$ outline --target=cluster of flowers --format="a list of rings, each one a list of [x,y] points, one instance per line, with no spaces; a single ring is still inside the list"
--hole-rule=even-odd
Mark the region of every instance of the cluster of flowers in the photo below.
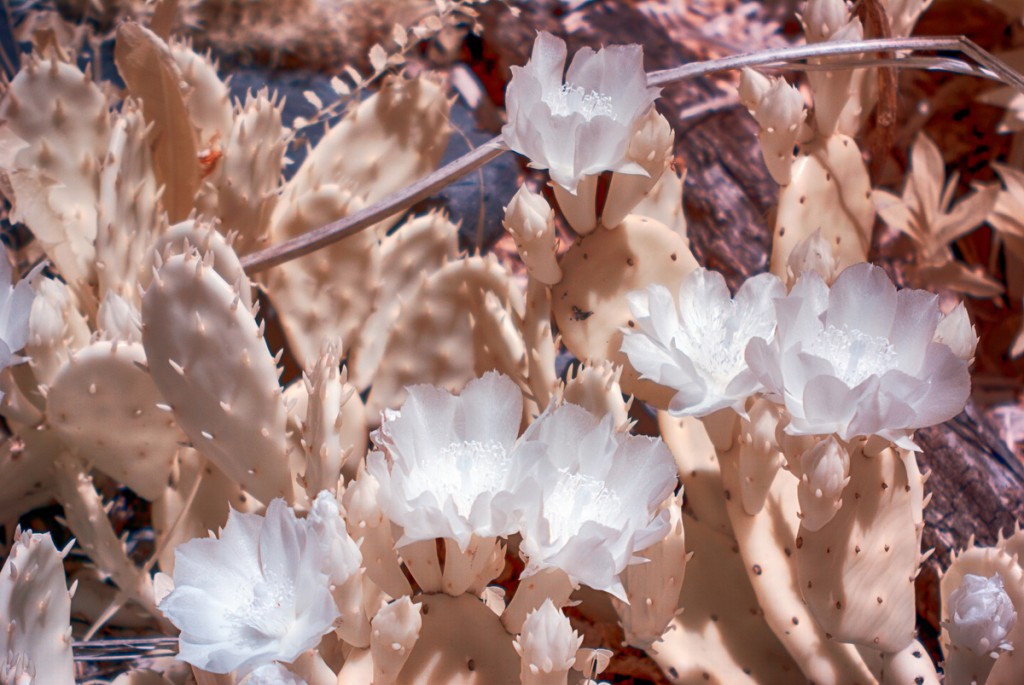
[[[675,462],[662,440],[617,431],[611,414],[599,419],[582,407],[567,403],[553,404],[533,422],[519,440],[517,436],[522,416],[522,395],[513,380],[493,372],[469,383],[459,397],[429,386],[413,387],[400,412],[387,412],[376,441],[384,449],[368,456],[368,471],[381,483],[381,506],[391,520],[405,529],[402,544],[441,537],[456,540],[464,551],[472,536],[487,538],[522,534],[521,550],[528,559],[527,576],[548,568],[560,568],[575,582],[625,598],[618,576],[637,552],[666,536],[668,515],[658,507],[672,495],[677,483]]]
[[[396,546],[400,554],[416,543],[440,538],[453,541],[464,551],[517,533],[521,535],[520,552],[529,561],[522,578],[551,568],[565,573],[573,585],[584,584],[626,599],[619,575],[629,564],[642,561],[634,555],[667,535],[669,514],[663,506],[677,486],[675,462],[663,441],[617,431],[610,416],[598,418],[582,407],[567,403],[553,404],[519,436],[524,401],[516,383],[495,371],[469,383],[458,397],[432,386],[415,386],[399,411],[386,411],[361,479],[373,479],[380,508],[403,533]],[[265,516],[233,512],[219,538],[195,539],[177,548],[173,590],[162,600],[161,609],[181,631],[180,658],[207,671],[248,673],[277,661],[289,663],[331,631],[339,615],[330,590],[345,583],[362,564],[359,548],[346,533],[344,514],[331,492],[323,491],[302,519],[280,499],[270,503]]]
[[[785,407],[790,419],[785,431],[793,435],[835,435],[844,440],[876,435],[913,450],[912,431],[949,420],[963,409],[971,389],[968,368],[977,341],[963,304],[943,316],[936,295],[921,290],[897,289],[883,269],[862,263],[842,271],[831,286],[815,270],[802,273],[788,294],[781,281],[769,273],[747,279],[733,299],[721,275],[698,268],[681,286],[677,302],[666,288],[657,284],[628,296],[637,327],[626,331],[622,348],[630,362],[644,377],[677,391],[668,410],[676,416],[702,416],[730,407],[742,412],[747,398],[761,392]]]

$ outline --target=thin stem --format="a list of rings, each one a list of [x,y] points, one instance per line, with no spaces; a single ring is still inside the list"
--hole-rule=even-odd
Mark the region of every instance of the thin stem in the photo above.
[[[915,69],[937,71],[976,76],[1002,83],[1002,78],[988,69],[980,69],[975,65],[957,59],[938,57],[906,57],[902,58],[878,58],[858,60],[838,60],[834,62],[788,64],[765,66],[763,70],[773,72],[796,71],[810,72],[817,71],[835,71],[845,69],[856,69],[876,67],[885,67],[903,69]]]
[[[808,59],[844,55],[858,55],[873,52],[900,50],[944,50],[961,52],[968,54],[963,43],[966,39],[955,37],[913,38],[881,39],[815,44],[772,49],[687,64],[668,69],[651,72],[648,76],[648,84],[658,86],[667,85],[689,79],[721,72],[749,67],[762,66]]]
[[[746,67],[780,65],[808,59],[892,51],[951,51],[967,56],[982,66],[957,63],[955,67],[943,60],[936,61],[931,67],[988,78],[994,78],[1024,93],[1024,76],[968,39],[961,37],[892,38],[807,45],[767,50],[689,64],[648,74],[648,84],[656,86],[664,86],[699,77]],[[245,256],[240,260],[246,272],[250,275],[302,256],[359,232],[425,199],[452,182],[479,168],[497,157],[507,149],[499,136],[402,190],[354,214],[311,231],[296,238]],[[828,68],[855,68],[869,65],[865,62],[854,65],[836,63]]]
[[[455,180],[483,166],[507,150],[498,136],[402,190],[354,214],[311,231],[291,240],[242,257],[241,262],[244,269],[250,275],[310,253],[361,231],[429,197]]]

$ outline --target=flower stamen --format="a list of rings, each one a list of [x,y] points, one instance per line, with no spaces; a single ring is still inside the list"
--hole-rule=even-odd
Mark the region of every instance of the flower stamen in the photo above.
[[[880,376],[899,365],[896,352],[889,340],[883,337],[874,336],[844,326],[840,328],[830,325],[807,345],[807,351],[831,362],[838,378],[850,387],[854,387],[873,375]]]
[[[611,96],[592,90],[588,92],[582,87],[566,83],[559,90],[546,92],[541,99],[548,105],[552,114],[559,117],[568,117],[575,113],[582,115],[587,122],[597,116],[613,116],[614,113]]]

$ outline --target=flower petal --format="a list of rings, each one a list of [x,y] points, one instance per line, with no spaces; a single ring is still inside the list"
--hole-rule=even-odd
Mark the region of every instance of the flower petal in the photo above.
[[[867,335],[887,338],[892,331],[897,305],[897,294],[895,286],[882,268],[866,263],[861,263],[849,267],[839,274],[830,290],[826,325],[860,331]]]

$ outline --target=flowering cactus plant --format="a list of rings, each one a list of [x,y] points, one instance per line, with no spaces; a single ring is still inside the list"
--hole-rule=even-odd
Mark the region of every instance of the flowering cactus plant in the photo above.
[[[0,410],[7,432],[0,450],[0,524],[13,535],[0,576],[0,685],[63,685],[110,680],[116,685],[487,685],[620,682],[1000,685],[1023,682],[1024,533],[943,541],[940,579],[929,559],[931,430],[956,419],[972,400],[972,364],[992,364],[972,322],[986,319],[961,293],[992,299],[1020,283],[959,262],[986,213],[1016,259],[1015,168],[998,167],[1007,189],[986,185],[961,201],[938,144],[923,133],[885,138],[894,64],[968,71],[1024,88],[1024,79],[971,43],[904,40],[929,2],[806,0],[799,15],[807,46],[646,73],[640,44],[578,49],[542,29],[507,81],[501,135],[438,170],[464,101],[486,97],[468,69],[436,72],[461,37],[507,10],[474,0],[401,1],[377,13],[389,26],[359,64],[331,81],[332,103],[307,90],[315,116],[299,119],[266,88],[235,100],[218,64],[172,36],[173,2],[127,13],[113,35],[120,91],[92,75],[85,52],[60,30],[39,30],[0,99],[0,192],[31,241],[11,243],[0,260]],[[726,97],[760,154],[753,168],[778,204],[762,227],[772,246],[741,274],[722,266],[684,200],[676,134],[687,117],[657,98],[691,75],[742,68]],[[480,213],[500,237],[470,255],[457,218],[416,203],[509,149],[525,162],[501,216]],[[283,7],[239,7],[240,26],[251,30],[283,12],[325,16],[291,0]],[[921,45],[947,51],[958,45],[985,69],[950,59],[910,62],[903,55]],[[118,673],[86,670],[116,643],[136,648]],[[882,140],[907,142],[908,173],[883,156]],[[806,59],[804,77],[757,71]],[[326,23],[351,28],[370,0]],[[892,257],[900,232],[910,236],[915,258]],[[202,1],[182,14],[218,25]],[[569,21],[588,12],[588,3],[568,3]]]

